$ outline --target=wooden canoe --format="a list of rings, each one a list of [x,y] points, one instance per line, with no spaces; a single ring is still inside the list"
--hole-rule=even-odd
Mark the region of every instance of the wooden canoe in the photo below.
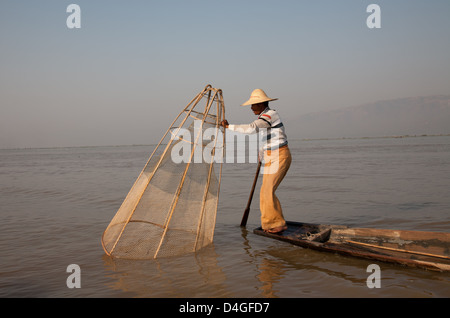
[[[254,233],[303,247],[321,251],[391,263],[437,271],[450,271],[450,233],[444,232],[432,232],[363,228],[355,228],[339,225],[328,225],[293,222],[287,222],[288,229],[279,234],[266,233],[260,228],[254,229]]]

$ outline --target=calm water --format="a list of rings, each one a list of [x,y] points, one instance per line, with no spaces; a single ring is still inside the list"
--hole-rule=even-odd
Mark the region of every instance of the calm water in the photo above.
[[[255,164],[225,164],[216,227],[214,243],[196,254],[146,261],[117,261],[105,256],[99,240],[151,153],[153,146],[109,147],[0,150],[0,297],[290,297],[450,297],[450,275],[379,263],[381,270],[381,289],[368,289],[366,267],[373,262],[313,251],[254,235],[251,230],[259,225],[258,194],[256,190],[247,229],[240,229],[239,224],[246,204],[256,168]],[[294,159],[291,169],[278,191],[287,219],[295,221],[336,224],[364,227],[441,231],[450,232],[450,136],[436,137],[297,141],[289,142]],[[81,289],[69,289],[66,285],[68,264],[78,264],[81,269]]]

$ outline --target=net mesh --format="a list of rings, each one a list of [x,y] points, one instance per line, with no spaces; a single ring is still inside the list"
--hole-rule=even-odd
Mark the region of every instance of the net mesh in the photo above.
[[[225,136],[220,125],[224,117],[224,104],[221,89],[215,89],[208,85],[187,105],[174,121],[154,150],[151,156],[102,236],[102,244],[106,253],[113,257],[131,259],[149,259],[158,257],[178,255],[199,250],[212,242],[214,232],[221,176],[224,140]]]

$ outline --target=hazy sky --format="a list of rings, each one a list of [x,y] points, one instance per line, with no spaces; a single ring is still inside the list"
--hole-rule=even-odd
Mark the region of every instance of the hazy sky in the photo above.
[[[0,7],[0,147],[35,147],[146,144],[158,141],[176,115],[207,83],[223,90],[228,121],[232,123],[247,123],[254,119],[249,109],[240,106],[255,88],[263,88],[271,98],[280,98],[273,107],[280,111],[282,117],[291,117],[311,112],[341,108],[385,99],[450,93],[450,1],[378,0],[367,1],[233,0],[166,0],[154,1],[70,0],[42,0],[36,1],[2,0]],[[81,29],[68,29],[66,7],[73,2],[81,7]],[[381,7],[381,29],[368,29],[366,7],[373,2]]]

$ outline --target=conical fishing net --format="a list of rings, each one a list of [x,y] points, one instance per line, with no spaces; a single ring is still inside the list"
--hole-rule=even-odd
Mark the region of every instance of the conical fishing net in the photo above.
[[[225,135],[220,123],[224,118],[224,105],[222,91],[208,85],[187,105],[175,119],[158,144],[119,209],[102,236],[102,244],[106,253],[113,257],[131,259],[149,259],[158,257],[178,255],[196,251],[211,243],[213,238],[218,201],[225,141]]]

